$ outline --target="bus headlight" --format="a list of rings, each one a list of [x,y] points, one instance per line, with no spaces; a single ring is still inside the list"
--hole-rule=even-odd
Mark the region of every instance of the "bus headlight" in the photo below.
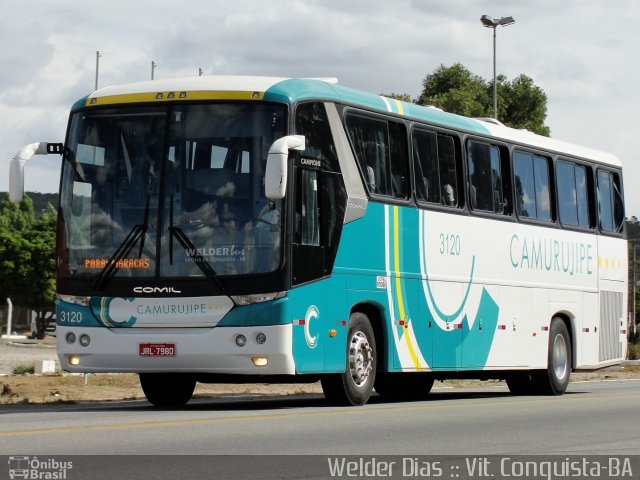
[[[89,335],[84,334],[79,337],[79,341],[80,345],[84,347],[88,347],[90,345],[91,341]]]
[[[286,292],[274,292],[270,293],[263,293],[246,295],[242,295],[230,296],[236,306],[241,306],[270,301],[282,298],[286,295]]]
[[[265,343],[267,339],[266,335],[265,334],[260,332],[256,336],[256,342],[261,345]]]
[[[72,332],[68,332],[65,338],[67,343],[70,344],[71,344],[75,343],[76,339],[76,335]]]
[[[235,342],[238,347],[243,347],[246,345],[247,341],[246,337],[244,335],[240,334],[235,337]]]
[[[260,367],[267,366],[268,364],[268,358],[266,357],[252,357],[252,362],[253,362],[255,366]]]

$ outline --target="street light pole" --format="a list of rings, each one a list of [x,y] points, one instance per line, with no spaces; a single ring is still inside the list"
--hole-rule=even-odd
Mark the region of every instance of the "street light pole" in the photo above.
[[[93,90],[98,90],[98,85],[99,67],[99,59],[101,56],[100,52],[98,51],[96,51],[96,59],[95,78],[95,89]]]
[[[496,30],[497,26],[507,26],[515,23],[515,19],[511,16],[498,19],[494,19],[493,17],[486,15],[482,15],[480,20],[484,27],[493,28],[493,100],[494,118],[497,119],[497,91],[496,58]]]

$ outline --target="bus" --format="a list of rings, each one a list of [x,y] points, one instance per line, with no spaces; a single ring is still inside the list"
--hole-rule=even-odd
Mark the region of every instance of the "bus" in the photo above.
[[[428,394],[435,380],[454,378],[504,379],[513,394],[564,394],[572,371],[597,369],[621,362],[626,350],[627,259],[621,162],[615,156],[504,126],[492,119],[474,119],[341,86],[335,79],[213,76],[134,83],[100,89],[72,105],[65,144],[32,144],[12,161],[11,188],[14,199],[22,193],[24,165],[30,154],[58,152],[62,155],[57,241],[57,349],[62,368],[70,372],[137,372],[146,398],[156,406],[182,407],[191,399],[197,382],[320,382],[325,396],[332,404],[363,405],[375,391],[380,396],[420,397]]]

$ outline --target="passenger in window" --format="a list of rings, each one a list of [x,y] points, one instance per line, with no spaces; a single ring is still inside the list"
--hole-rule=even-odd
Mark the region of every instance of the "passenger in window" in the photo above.
[[[448,183],[443,186],[442,190],[442,198],[443,204],[450,206],[455,206],[455,194],[453,186]]]

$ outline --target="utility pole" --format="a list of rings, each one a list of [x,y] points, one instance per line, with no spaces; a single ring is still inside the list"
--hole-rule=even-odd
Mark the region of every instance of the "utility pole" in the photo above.
[[[155,62],[155,61],[152,60],[151,63],[151,80],[154,80],[154,72],[157,65]]]

